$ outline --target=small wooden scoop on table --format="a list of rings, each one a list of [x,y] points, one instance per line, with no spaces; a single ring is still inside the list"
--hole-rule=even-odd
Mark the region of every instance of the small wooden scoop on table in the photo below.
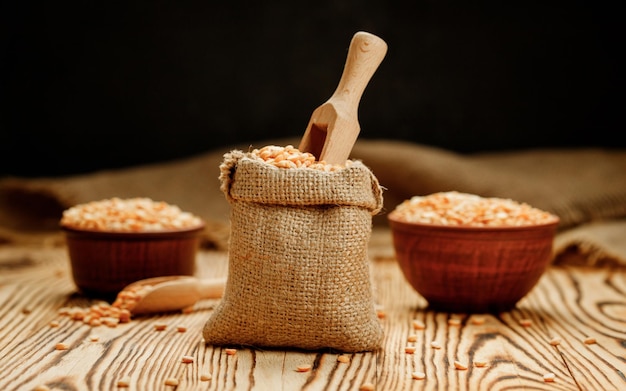
[[[381,38],[366,32],[357,32],[352,38],[342,76],[336,90],[329,100],[314,110],[298,149],[302,152],[308,152],[314,155],[318,161],[324,161],[329,164],[344,165],[350,154],[360,132],[360,126],[358,120],[358,108],[362,94],[387,52],[387,45]]]
[[[352,38],[342,76],[336,90],[329,100],[314,110],[299,146],[299,151],[312,153],[318,161],[324,161],[329,164],[344,165],[360,132],[360,126],[358,120],[358,108],[361,97],[369,81],[382,61],[387,51],[387,44],[377,36],[364,32],[357,32]],[[215,279],[203,280],[188,276],[167,276],[141,280],[131,284],[122,291],[142,292],[139,299],[133,305],[130,311],[134,315],[174,311],[181,310],[191,306],[201,299],[220,298],[225,288],[226,279]]]
[[[225,287],[226,278],[201,279],[191,276],[164,276],[139,280],[127,286],[118,294],[115,304],[130,303],[130,311],[132,315],[140,315],[145,314],[178,311],[193,306],[198,300],[221,298]],[[129,296],[136,300],[128,300]]]

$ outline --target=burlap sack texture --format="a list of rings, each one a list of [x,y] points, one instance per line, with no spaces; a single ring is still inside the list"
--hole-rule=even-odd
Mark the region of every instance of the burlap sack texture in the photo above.
[[[265,347],[286,347],[314,350],[327,348],[345,352],[371,351],[380,348],[384,333],[375,312],[367,250],[372,228],[372,217],[382,209],[382,190],[374,174],[361,162],[355,162],[350,167],[331,173],[310,169],[280,169],[253,158],[243,152],[235,150],[224,155],[220,176],[221,188],[230,204],[231,233],[230,238],[228,279],[223,298],[204,326],[203,336],[207,344]]]

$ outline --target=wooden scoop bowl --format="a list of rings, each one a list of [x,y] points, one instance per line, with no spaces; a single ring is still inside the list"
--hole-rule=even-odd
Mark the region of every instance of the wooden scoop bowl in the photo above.
[[[178,311],[192,306],[201,299],[218,298],[222,297],[226,282],[226,278],[202,279],[190,276],[165,276],[140,280],[126,286],[118,295],[116,301],[123,302],[124,292],[130,292],[139,293],[138,297],[138,301],[134,302],[129,309],[133,315]]]
[[[298,149],[302,152],[312,153],[318,161],[324,161],[329,164],[344,165],[360,132],[360,126],[358,120],[358,108],[361,97],[369,81],[382,61],[387,51],[387,45],[381,38],[366,32],[357,32],[352,38],[342,76],[336,90],[329,100],[314,110]]]

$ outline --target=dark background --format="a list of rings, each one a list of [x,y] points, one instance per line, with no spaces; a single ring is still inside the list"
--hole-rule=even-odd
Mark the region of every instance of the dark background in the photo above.
[[[624,16],[622,2],[593,1],[543,2],[513,1],[496,2],[446,1],[381,2],[340,0],[260,3],[192,1],[108,2],[3,2],[0,9],[0,102],[0,175],[51,176],[82,173],[186,157],[233,144],[302,134],[313,109],[329,98],[339,81],[350,40],[355,31],[366,30],[383,38],[390,46],[386,57],[364,93],[360,107],[361,139],[390,138],[431,145],[465,153],[548,147],[624,147]]]

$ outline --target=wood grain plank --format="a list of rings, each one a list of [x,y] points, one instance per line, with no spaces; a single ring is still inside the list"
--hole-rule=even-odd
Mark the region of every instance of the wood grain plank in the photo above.
[[[486,322],[482,325],[473,325],[468,314],[449,314],[430,311],[421,297],[415,298],[407,285],[394,283],[394,278],[381,277],[376,280],[378,292],[388,301],[381,303],[385,311],[386,349],[378,361],[381,366],[378,382],[383,389],[406,390],[410,389],[429,390],[521,389],[616,390],[626,386],[623,376],[625,358],[626,317],[622,308],[626,303],[624,291],[616,287],[623,286],[623,273],[608,270],[558,269],[549,270],[536,288],[513,311],[485,316]],[[412,318],[421,319],[427,327],[419,335],[411,365],[402,352],[406,337],[411,331],[407,325]],[[393,274],[397,265],[392,261],[378,261],[376,275]],[[426,373],[425,380],[410,380],[410,372],[416,370]],[[554,372],[558,379],[553,383],[544,383],[542,374]],[[470,365],[467,371],[453,369],[455,359]],[[478,368],[471,366],[474,359],[488,360],[488,367]],[[460,326],[451,326],[446,321],[452,317],[463,319]],[[556,348],[548,343],[554,337],[561,337],[564,342]],[[583,342],[586,336],[593,336],[598,339],[598,344],[588,345]],[[432,340],[440,341],[443,349],[433,350],[430,346]],[[523,319],[531,319],[532,327],[525,327],[519,323]]]
[[[131,380],[129,390],[163,390],[165,378],[174,377],[180,381],[177,390],[357,390],[365,383],[376,384],[376,390],[626,390],[626,277],[626,271],[606,269],[552,268],[544,276],[534,290],[511,311],[498,314],[483,314],[484,324],[474,324],[472,314],[435,312],[428,309],[426,301],[407,284],[392,257],[379,257],[372,264],[376,296],[384,317],[380,319],[385,331],[384,347],[377,352],[350,354],[350,363],[338,363],[336,353],[239,348],[234,356],[226,354],[225,348],[206,345],[201,337],[201,330],[218,300],[200,301],[191,314],[163,314],[141,317],[115,327],[91,327],[58,315],[59,307],[71,305],[88,306],[92,301],[74,293],[67,258],[62,248],[0,248],[0,363],[0,381],[0,390],[31,390],[44,383],[53,389],[82,390],[117,389],[116,382],[125,377]],[[198,274],[206,278],[227,274],[227,254],[203,251],[198,260]],[[542,375],[553,371],[557,377],[554,383],[544,383]],[[424,380],[413,380],[410,374],[415,371],[427,373]],[[426,327],[422,330],[413,329],[413,319],[422,320]],[[67,343],[70,348],[61,352],[53,348],[57,342]],[[467,370],[454,369],[455,359],[469,365]],[[308,372],[295,371],[299,364],[309,364],[313,368]],[[196,360],[189,365],[181,362],[182,355],[190,355]],[[549,344],[552,337],[561,337],[562,343],[556,347]],[[584,337],[596,337],[597,344],[584,344]],[[155,331],[154,325],[166,322],[167,330]],[[202,373],[211,373],[212,381],[200,381]],[[530,319],[532,324],[529,328],[520,324],[521,319]],[[441,342],[441,349],[435,349],[429,344],[434,340]],[[485,360],[488,366],[479,368],[471,364]],[[414,354],[406,354],[405,346],[415,346]],[[186,333],[176,331],[178,324],[187,327]],[[460,325],[449,324],[451,318],[460,319]],[[58,327],[49,326],[52,320],[60,321]],[[407,341],[410,335],[416,335],[416,342]],[[99,341],[89,340],[96,334]]]

